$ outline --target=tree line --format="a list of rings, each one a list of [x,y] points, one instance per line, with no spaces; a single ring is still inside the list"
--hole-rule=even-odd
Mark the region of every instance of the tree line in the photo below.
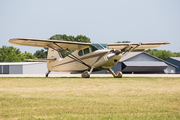
[[[148,50],[144,50],[144,52],[145,52],[156,57],[164,60],[169,58],[170,57],[180,57],[180,52],[172,52],[168,50],[163,50],[151,49],[153,50],[149,49]]]
[[[38,50],[33,54],[25,51],[23,54],[20,50],[21,49],[16,48],[12,46],[2,46],[0,49],[0,62],[24,62],[24,59],[32,59],[43,58],[47,58],[47,50],[46,48],[39,50]],[[149,49],[147,50],[133,50],[136,51],[143,51],[149,54],[164,60],[170,57],[180,57],[180,52],[173,52],[165,50]],[[77,35],[76,37],[72,36],[68,36],[64,34],[63,35],[59,34],[57,34],[49,38],[51,40],[62,40],[69,41],[80,42],[84,42],[91,43],[90,38],[87,37],[83,35]],[[119,41],[116,43],[130,43],[130,41]],[[73,52],[73,50],[70,50],[68,51]]]

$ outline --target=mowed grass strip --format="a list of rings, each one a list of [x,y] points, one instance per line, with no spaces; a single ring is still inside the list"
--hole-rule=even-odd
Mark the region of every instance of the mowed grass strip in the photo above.
[[[77,119],[79,120],[84,119],[96,119],[109,120],[124,119],[131,120],[138,119],[147,120],[145,119],[179,120],[180,118],[180,78],[130,78],[126,77],[121,79],[117,78],[90,78],[86,79],[82,78],[0,78],[0,119],[68,119],[66,120]]]

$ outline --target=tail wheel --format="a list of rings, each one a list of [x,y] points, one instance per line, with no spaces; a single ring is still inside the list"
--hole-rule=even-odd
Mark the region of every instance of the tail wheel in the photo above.
[[[90,72],[86,71],[82,73],[82,78],[90,78]]]
[[[115,73],[117,78],[122,78],[122,73],[123,72],[119,71]]]

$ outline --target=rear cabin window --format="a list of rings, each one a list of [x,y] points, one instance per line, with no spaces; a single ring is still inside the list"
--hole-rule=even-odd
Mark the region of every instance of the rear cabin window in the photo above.
[[[83,55],[83,51],[81,49],[78,53],[79,56],[82,56]]]
[[[89,53],[89,48],[85,48],[87,49],[84,49],[84,55]]]

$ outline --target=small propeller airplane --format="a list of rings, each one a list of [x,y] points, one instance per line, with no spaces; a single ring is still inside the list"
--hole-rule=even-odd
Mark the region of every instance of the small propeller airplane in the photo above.
[[[117,43],[99,44],[101,43],[96,44],[92,43],[74,42],[59,40],[47,40],[43,39],[21,38],[16,38],[14,39],[10,39],[9,42],[16,45],[32,46],[39,47],[43,47],[48,48],[48,52],[47,59],[25,59],[28,61],[47,61],[47,65],[48,71],[46,75],[47,78],[50,72],[50,71],[63,72],[82,73],[82,77],[85,78],[89,78],[92,71],[108,70],[115,78],[120,78],[122,77],[122,73],[123,72],[119,71],[115,73],[114,72],[111,68],[118,63],[121,58],[133,50],[142,49],[149,49],[169,44],[171,43],[165,42],[159,42],[137,43]],[[75,50],[72,54],[67,50]],[[66,56],[64,59],[62,56],[62,54]],[[124,51],[126,52],[121,52]]]

